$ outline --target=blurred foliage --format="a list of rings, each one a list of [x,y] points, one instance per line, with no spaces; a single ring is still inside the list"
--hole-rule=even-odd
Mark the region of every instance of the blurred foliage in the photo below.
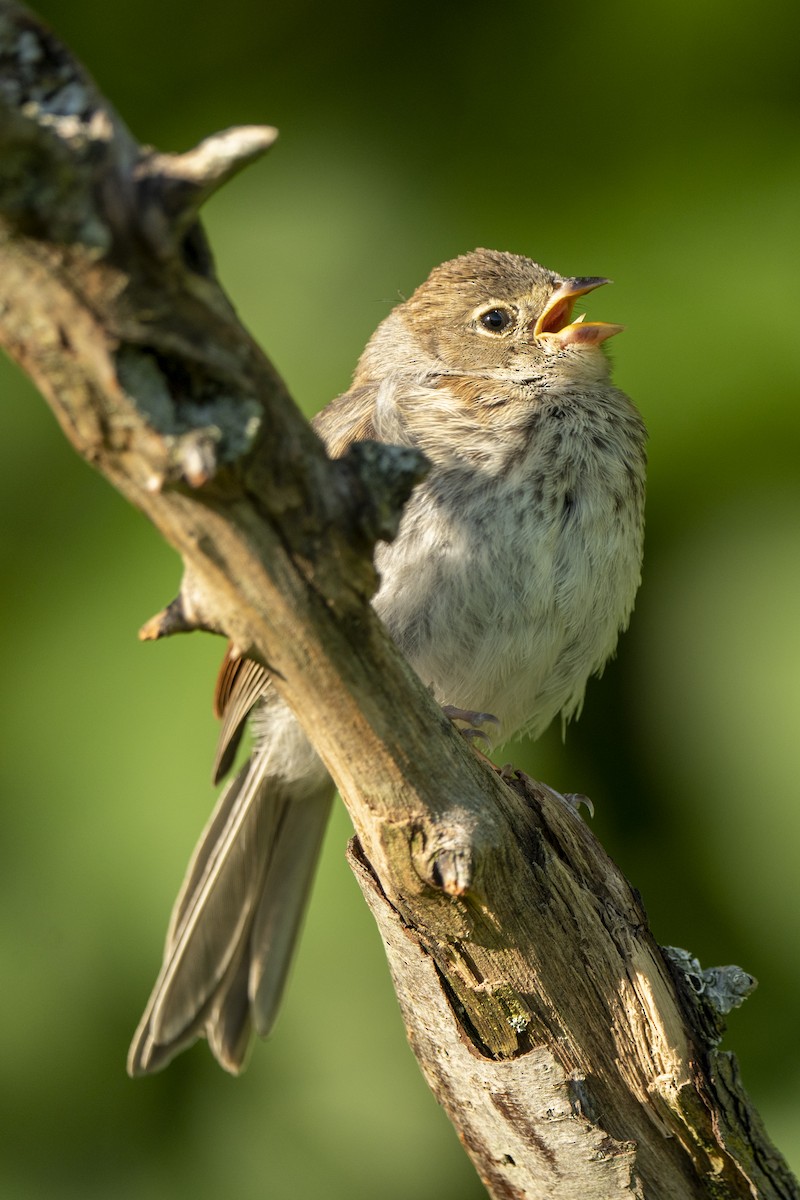
[[[527,253],[563,273],[611,275],[618,283],[592,300],[592,314],[628,325],[615,347],[617,382],[637,400],[652,431],[646,575],[631,630],[563,746],[557,729],[513,758],[560,789],[590,793],[598,810],[593,827],[643,895],[660,941],[690,948],[707,966],[735,961],[759,977],[760,989],[731,1019],[728,1039],[775,1141],[800,1168],[800,993],[797,770],[800,679],[799,340],[791,323],[800,187],[798,9],[784,0],[734,10],[723,2],[541,6],[533,3],[378,6],[359,0],[266,6],[253,0],[146,0],[101,10],[90,0],[38,5],[97,78],[137,135],[163,149],[183,149],[226,124],[267,121],[282,128],[278,146],[208,206],[207,223],[223,277],[242,315],[272,355],[307,413],[344,388],[362,345],[385,312],[438,262],[480,244]],[[0,1181],[4,1197],[183,1197],[302,1197],[464,1200],[484,1194],[408,1052],[377,935],[342,858],[348,820],[337,812],[294,980],[277,1032],[238,1082],[224,1076],[201,1045],[153,1080],[128,1081],[124,1054],[159,962],[161,933],[187,857],[214,797],[207,777],[215,738],[209,695],[221,646],[201,637],[141,648],[134,630],[176,592],[179,563],[146,524],[72,454],[44,404],[11,364],[0,363],[6,430],[0,446],[4,748],[1,766],[5,834],[0,845],[0,940],[4,965]]]

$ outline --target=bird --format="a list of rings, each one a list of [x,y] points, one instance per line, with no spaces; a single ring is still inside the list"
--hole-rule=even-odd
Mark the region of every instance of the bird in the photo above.
[[[588,679],[602,671],[630,617],[642,571],[647,431],[634,403],[613,385],[605,342],[624,327],[573,316],[577,300],[610,281],[602,277],[562,276],[519,254],[479,248],[442,264],[380,323],[359,359],[350,388],[324,408],[313,422],[331,457],[341,457],[356,440],[371,439],[421,450],[430,466],[404,509],[395,540],[377,545],[375,559],[380,581],[372,603],[392,638],[445,711],[493,717],[479,728],[489,741],[538,736],[559,714],[564,724],[579,713]],[[262,666],[228,647],[217,682],[214,704],[222,725],[214,771],[215,782],[229,772],[245,725],[252,729],[252,753],[226,787],[196,847],[169,922],[162,966],[130,1049],[127,1069],[133,1077],[161,1070],[178,1053],[204,1035],[220,1066],[236,1075],[244,1068],[255,1035],[268,1036],[275,1020],[308,900],[335,789],[314,749]]]

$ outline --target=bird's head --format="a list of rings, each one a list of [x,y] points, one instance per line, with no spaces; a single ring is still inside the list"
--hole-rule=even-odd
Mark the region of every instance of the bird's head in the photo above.
[[[425,355],[440,362],[445,370],[463,373],[507,373],[519,377],[549,373],[607,376],[608,368],[599,349],[606,340],[622,330],[623,326],[572,317],[577,300],[609,280],[596,277],[564,278],[521,256],[481,248],[436,267],[428,278],[397,311]]]

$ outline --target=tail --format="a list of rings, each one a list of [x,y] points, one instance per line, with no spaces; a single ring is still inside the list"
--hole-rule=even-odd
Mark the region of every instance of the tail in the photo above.
[[[253,1031],[265,1037],[274,1024],[309,894],[334,793],[333,785],[320,768],[289,778],[275,774],[275,751],[268,744],[257,749],[223,793],[196,848],[170,919],[162,967],[129,1051],[127,1072],[135,1077],[162,1069],[182,1050],[204,1035],[221,1066],[235,1074],[241,1072]]]

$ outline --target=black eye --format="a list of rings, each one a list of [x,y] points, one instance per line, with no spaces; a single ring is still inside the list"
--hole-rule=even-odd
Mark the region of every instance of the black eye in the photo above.
[[[479,320],[484,329],[492,333],[502,333],[512,322],[512,315],[508,310],[501,308],[493,308],[480,315]]]

